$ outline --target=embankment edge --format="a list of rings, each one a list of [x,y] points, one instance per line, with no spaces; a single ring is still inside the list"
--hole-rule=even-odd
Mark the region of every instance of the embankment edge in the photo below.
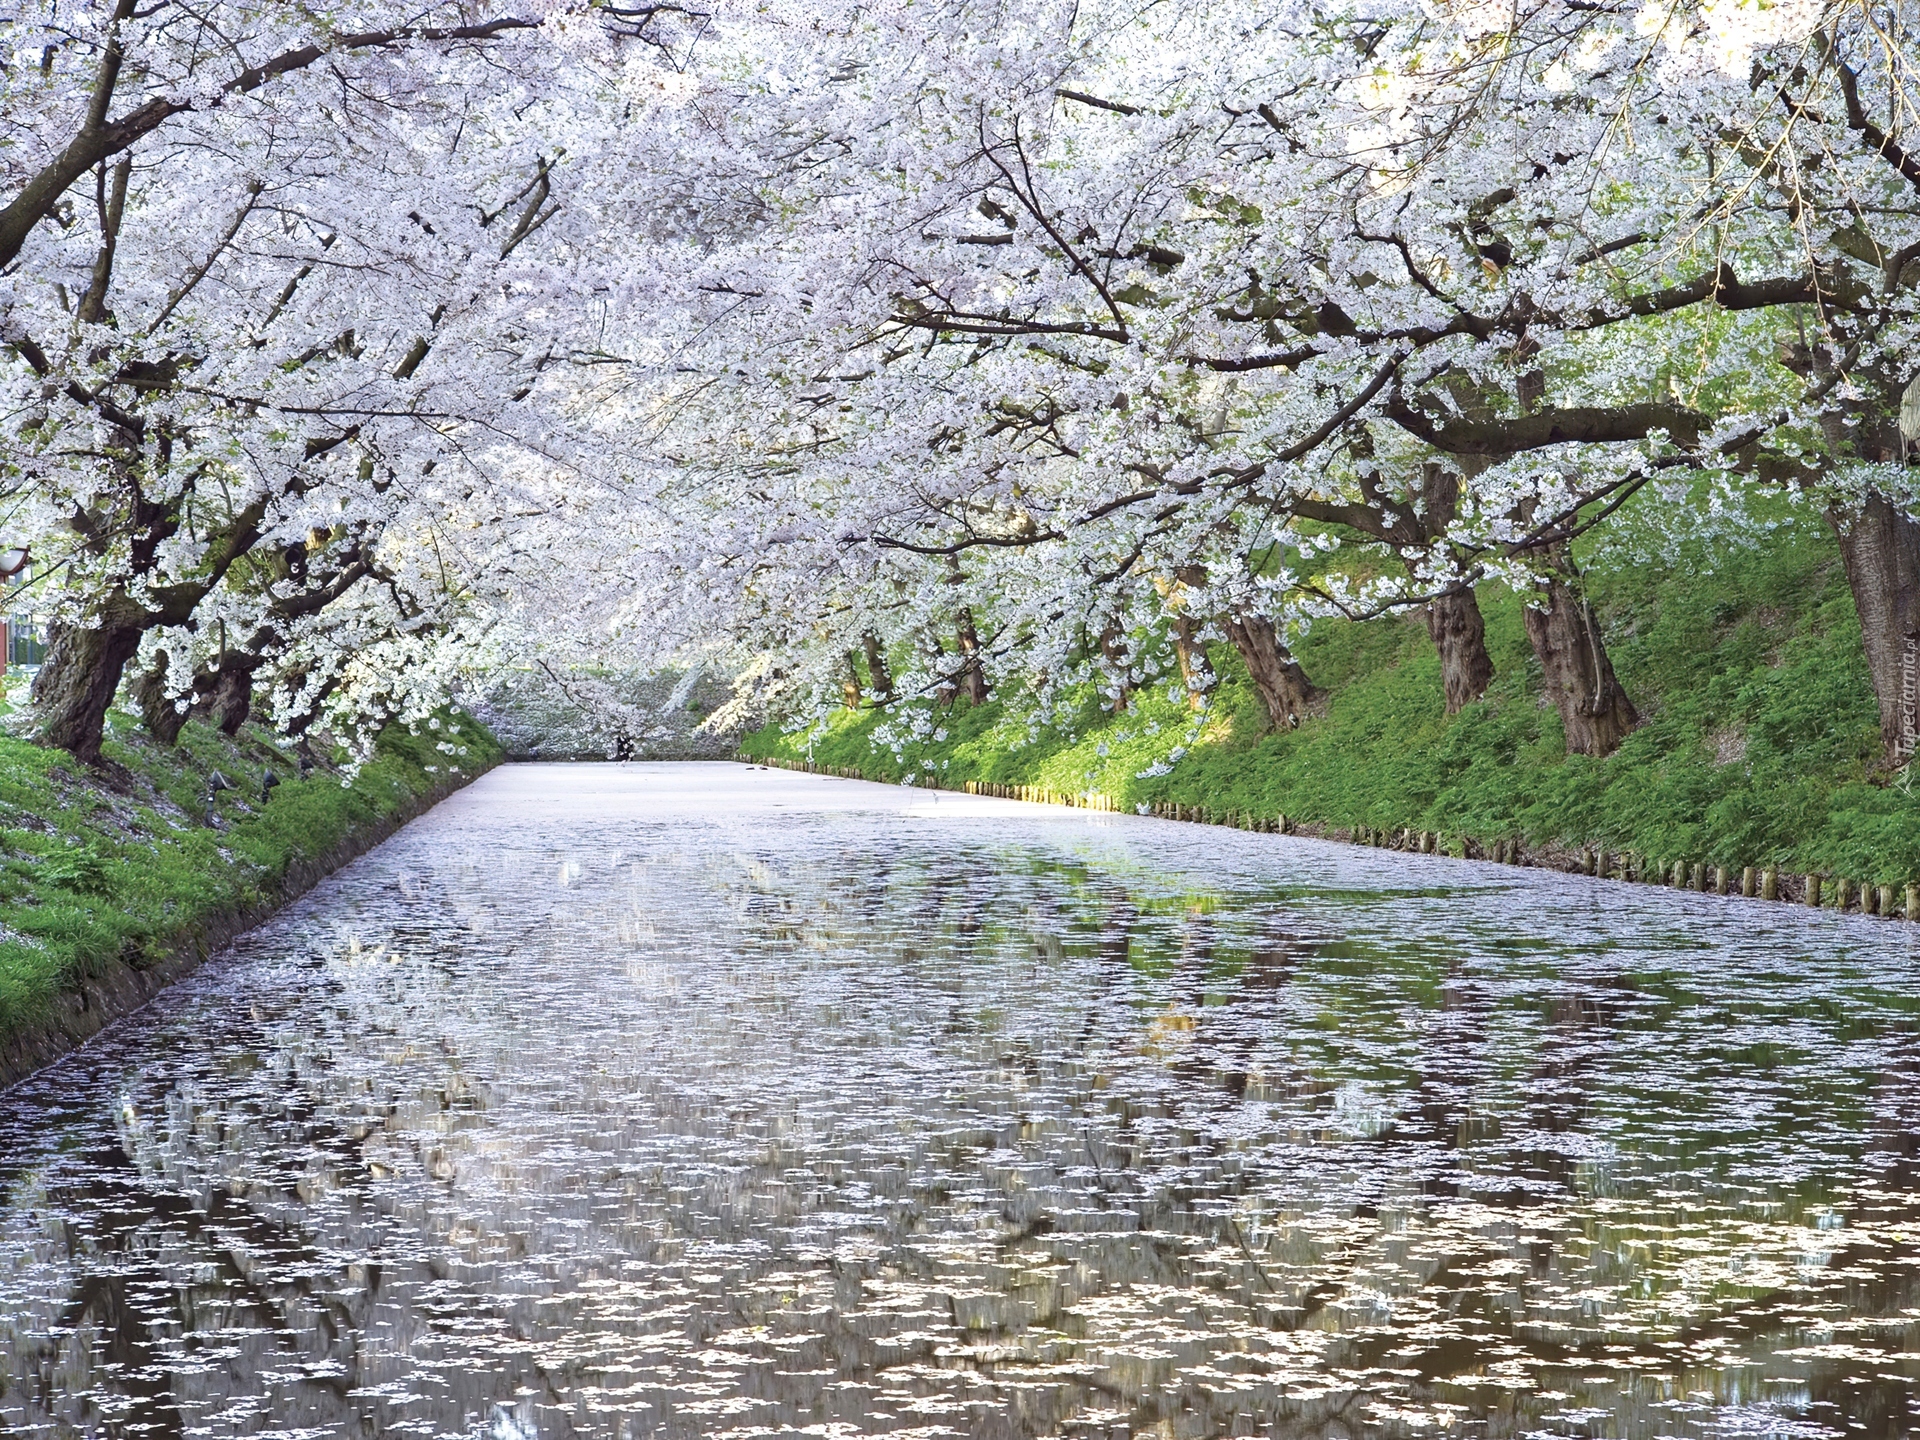
[[[215,913],[173,939],[160,962],[138,966],[118,957],[73,989],[61,993],[47,1016],[0,1036],[0,1091],[4,1091],[75,1050],[116,1021],[142,1008],[168,987],[187,977],[246,933],[267,921],[329,876],[386,841],[406,825],[492,769],[495,761],[411,798],[391,812],[356,830],[325,854],[292,862],[269,898],[260,903]]]

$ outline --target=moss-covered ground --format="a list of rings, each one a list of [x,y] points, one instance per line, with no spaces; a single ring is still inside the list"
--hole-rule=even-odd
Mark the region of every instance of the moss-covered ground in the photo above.
[[[160,746],[127,717],[116,716],[105,753],[119,770],[106,775],[89,771],[61,752],[0,736],[0,1037],[43,1016],[54,997],[112,962],[153,963],[214,919],[271,900],[292,865],[319,859],[459,774],[475,774],[499,758],[496,744],[479,722],[446,714],[416,735],[395,726],[382,737],[373,758],[350,777],[324,757],[303,780],[297,757],[251,729],[231,740],[213,728],[190,721],[175,747]],[[233,787],[216,789],[216,772]],[[265,788],[269,771],[280,783]]]
[[[1877,712],[1860,644],[1859,624],[1832,537],[1816,519],[1786,513],[1756,539],[1692,539],[1657,564],[1635,562],[1626,543],[1588,557],[1586,576],[1617,670],[1645,720],[1617,753],[1603,760],[1566,756],[1558,713],[1543,699],[1539,669],[1524,635],[1520,597],[1495,584],[1479,591],[1498,677],[1483,701],[1452,717],[1444,714],[1438,660],[1417,618],[1318,622],[1296,651],[1313,680],[1330,691],[1328,713],[1291,731],[1265,733],[1261,708],[1230,647],[1211,651],[1222,680],[1205,713],[1195,716],[1177,685],[1134,696],[1126,714],[1108,714],[1089,691],[1043,713],[1017,693],[974,708],[840,711],[800,731],[773,724],[744,741],[746,754],[855,768],[870,778],[958,786],[973,779],[1113,796],[1126,810],[1164,801],[1340,828],[1363,826],[1522,841],[1533,847],[1604,845],[1668,865],[1677,860],[1825,872],[1896,885],[1920,877],[1920,807],[1903,773],[1878,772]]]

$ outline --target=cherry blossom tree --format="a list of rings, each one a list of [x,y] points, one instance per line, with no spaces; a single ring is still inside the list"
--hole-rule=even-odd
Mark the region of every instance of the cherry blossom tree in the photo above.
[[[121,5],[35,9],[8,22],[5,108],[27,123],[8,150],[0,231],[0,335],[8,344],[10,523],[31,540],[56,623],[33,697],[40,736],[91,761],[122,674],[151,635],[141,698],[150,718],[215,697],[227,723],[247,714],[250,680],[299,621],[374,583],[394,591],[424,574],[437,595],[457,588],[445,539],[475,495],[528,454],[560,467],[580,464],[537,403],[544,373],[569,350],[581,315],[553,298],[585,288],[580,266],[609,195],[607,167],[585,177],[592,195],[570,193],[572,150],[606,155],[648,94],[671,13],[605,5],[583,13],[488,13],[475,6],[338,6],[322,14],[278,5]],[[433,564],[396,548],[431,543]],[[400,609],[432,610],[433,600],[416,593]]]
[[[1112,707],[1172,670],[1201,704],[1211,640],[1236,648],[1277,724],[1297,723],[1317,699],[1287,640],[1322,616],[1424,612],[1454,710],[1492,680],[1475,586],[1513,586],[1571,750],[1603,756],[1638,723],[1580,583],[1579,545],[1620,511],[1715,476],[1725,488],[1780,487],[1829,516],[1855,586],[1889,754],[1904,759],[1920,561],[1904,431],[1920,269],[1920,163],[1911,155],[1913,6],[1655,1],[1251,6],[1232,0],[1149,8],[1036,0],[497,9],[451,3],[409,13],[369,0],[318,17],[271,6],[37,11],[9,31],[8,107],[27,118],[0,218],[14,522],[56,584],[61,627],[37,707],[45,738],[88,755],[124,668],[158,730],[185,706],[236,724],[253,691],[379,695],[369,666],[438,634],[501,635],[569,673],[710,663],[750,668],[762,692],[865,705],[1092,684]]]
[[[716,337],[724,361],[684,353],[680,400],[717,444],[677,451],[701,481],[701,502],[674,511],[683,537],[701,532],[712,496],[722,538],[684,550],[670,572],[752,592],[739,632],[794,649],[799,616],[815,617],[836,668],[853,637],[816,617],[900,610],[924,629],[963,614],[1053,662],[1084,643],[1089,617],[1151,576],[1178,576],[1230,533],[1261,546],[1298,521],[1396,556],[1404,577],[1287,591],[1290,604],[1351,614],[1425,606],[1455,707],[1476,697],[1490,676],[1471,586],[1496,577],[1527,592],[1531,638],[1574,749],[1604,755],[1636,722],[1580,588],[1573,545],[1634,497],[1706,471],[1792,487],[1831,514],[1851,560],[1871,656],[1905,621],[1875,618],[1899,568],[1905,480],[1884,469],[1904,377],[1891,362],[1911,336],[1912,164],[1894,135],[1910,101],[1911,15],[1832,5],[1759,11],[1546,3],[1519,9],[1400,7],[1360,15],[1196,5],[1146,19],[1094,9],[952,10],[953,28],[897,34],[864,14],[830,35],[839,105],[797,107],[770,86],[738,96],[735,123],[805,160],[755,177],[781,195],[781,223],[703,251],[695,332]],[[1170,625],[1192,615],[1192,586],[1160,584]],[[1882,700],[1899,688],[1876,658]]]

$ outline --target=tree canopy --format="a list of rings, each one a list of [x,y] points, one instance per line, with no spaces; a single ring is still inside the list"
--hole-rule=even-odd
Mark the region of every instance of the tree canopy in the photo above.
[[[514,653],[578,671],[715,662],[817,704],[1096,683],[1111,706],[1170,669],[1203,694],[1208,640],[1234,645],[1280,725],[1311,712],[1316,691],[1287,642],[1325,617],[1419,611],[1442,657],[1448,708],[1471,704],[1492,677],[1473,587],[1495,579],[1528,595],[1527,630],[1573,750],[1605,755],[1638,721],[1582,589],[1577,547],[1631,503],[1689,528],[1739,522],[1756,493],[1789,495],[1832,525],[1859,607],[1889,765],[1910,754],[1920,555],[1912,450],[1920,437],[1920,153],[1914,5],[1575,0],[1325,3],[537,4],[38,4],[0,22],[9,139],[0,149],[0,461],[8,545],[29,546],[34,602],[57,622],[30,719],[45,739],[91,759],[122,681],[160,734],[191,712],[355,735],[426,711]]]

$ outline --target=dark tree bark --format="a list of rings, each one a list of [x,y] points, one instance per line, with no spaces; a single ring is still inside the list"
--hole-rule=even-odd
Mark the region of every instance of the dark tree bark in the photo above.
[[[1292,512],[1308,519],[1343,525],[1390,547],[1415,573],[1426,574],[1459,508],[1463,474],[1455,465],[1426,462],[1402,478],[1403,490],[1390,490],[1379,472],[1364,473],[1360,485],[1365,503],[1301,500],[1292,503]],[[1484,624],[1471,588],[1463,583],[1459,589],[1427,604],[1425,612],[1429,633],[1441,659],[1446,710],[1453,714],[1482,697],[1493,677],[1493,666],[1484,642]],[[1485,467],[1480,457],[1466,457],[1461,463],[1472,472]],[[1372,458],[1370,442],[1355,452],[1363,458]]]
[[[323,712],[326,701],[339,686],[341,679],[339,671],[335,670],[327,679],[306,701],[300,710],[288,716],[284,729],[285,734],[300,741],[303,748],[307,745],[306,734]],[[290,692],[296,692],[305,685],[311,673],[303,671],[281,678],[282,687]]]
[[[1228,635],[1243,660],[1262,699],[1272,728],[1293,728],[1314,709],[1325,693],[1315,686],[1279,640],[1276,628],[1268,617],[1251,612],[1232,613],[1224,620]]]
[[[862,696],[862,688],[859,661],[854,651],[847,652],[848,676],[842,683],[843,704],[846,709],[856,712],[860,707]]]
[[[1200,626],[1186,613],[1176,613],[1172,619],[1172,638],[1190,709],[1197,711],[1204,708],[1207,697],[1215,687],[1217,680],[1206,657],[1204,646],[1198,637]]]
[[[259,657],[231,654],[223,657],[209,701],[213,719],[223,733],[230,737],[235,736],[251,715],[254,675],[261,662]]]
[[[169,670],[169,656],[163,651],[157,654],[154,665],[128,683],[129,696],[138,708],[148,731],[162,743],[170,746],[176,743],[181,729],[187,718],[187,706],[167,693],[166,681]]]
[[[963,663],[958,679],[961,692],[965,694],[971,705],[981,705],[987,702],[989,690],[980,654],[980,646],[971,609],[962,607],[957,622],[957,640]]]
[[[105,719],[128,663],[137,652],[145,626],[139,622],[104,623],[88,627],[56,622],[50,624],[48,650],[32,689],[39,738],[45,743],[66,750],[87,765],[100,765]]]
[[[1446,712],[1452,714],[1481,699],[1493,678],[1493,664],[1486,648],[1484,623],[1472,588],[1466,588],[1439,597],[1427,605],[1425,615],[1428,631],[1441,660]]]
[[[1914,690],[1920,653],[1920,523],[1877,494],[1870,497],[1858,513],[1828,511],[1827,518],[1839,541],[1842,559],[1859,616],[1870,675],[1878,703],[1884,764],[1890,768],[1905,764],[1913,755],[1915,730],[1920,727]]]
[[[1109,671],[1114,677],[1116,687],[1112,703],[1112,710],[1115,715],[1128,711],[1132,689],[1128,679],[1130,664],[1124,633],[1117,626],[1109,625],[1100,636],[1100,648],[1102,657]]]
[[[257,544],[269,500],[259,496],[241,512],[208,548],[201,572],[192,580],[148,587],[141,601],[122,588],[109,596],[87,626],[56,625],[64,640],[50,644],[42,669],[35,679],[36,742],[67,750],[87,764],[98,763],[105,714],[145,631],[188,622],[199,602],[223,581],[232,564]],[[118,462],[125,471],[126,510],[120,524],[128,537],[131,572],[142,577],[154,575],[161,546],[180,529],[183,500],[151,501],[141,491],[134,465]],[[106,542],[104,527],[91,517],[82,533],[89,548],[101,548]],[[140,444],[139,429],[124,429],[130,448]]]
[[[1555,575],[1536,591],[1532,603],[1524,612],[1526,631],[1542,667],[1547,694],[1561,714],[1568,753],[1599,757],[1611,754],[1638,724],[1638,714],[1615,676],[1591,607],[1567,581]]]
[[[891,675],[880,640],[871,630],[863,634],[862,643],[869,685],[877,698],[881,700],[890,700],[893,694],[893,684]]]

